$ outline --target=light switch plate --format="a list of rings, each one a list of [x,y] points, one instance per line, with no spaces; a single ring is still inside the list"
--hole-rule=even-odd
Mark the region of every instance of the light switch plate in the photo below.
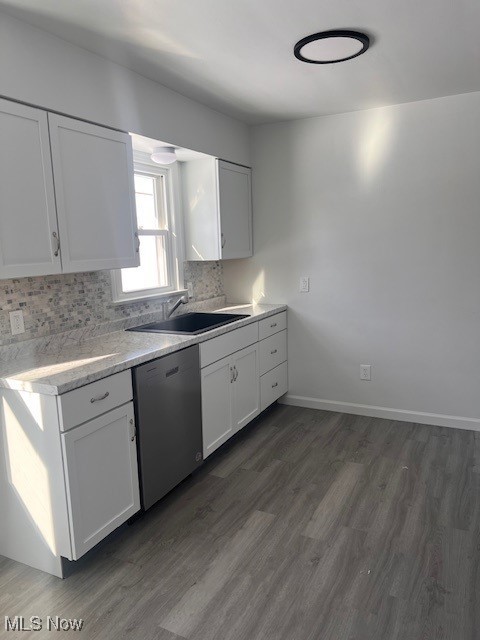
[[[305,293],[309,292],[309,288],[310,286],[309,277],[307,276],[304,276],[300,277],[299,291],[303,293]]]

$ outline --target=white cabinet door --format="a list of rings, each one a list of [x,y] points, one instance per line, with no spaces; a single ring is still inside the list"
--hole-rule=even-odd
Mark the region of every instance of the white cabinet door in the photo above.
[[[242,258],[252,256],[252,219],[251,196],[251,169],[219,160],[218,165],[218,186],[221,227],[221,235],[222,259]]]
[[[218,209],[217,178],[217,160],[213,157],[206,157],[181,163],[181,178],[185,227],[185,241],[186,259],[192,261],[221,260],[220,223]]]
[[[61,263],[57,248],[58,231],[54,195],[47,117],[46,112],[5,100],[0,101],[0,278],[8,278],[52,274],[61,272]]]
[[[238,431],[260,413],[260,393],[259,380],[258,345],[255,344],[238,352],[232,357],[232,361],[234,376],[234,381],[232,385],[232,414],[233,428],[234,432]]]
[[[74,272],[138,266],[139,262],[135,207],[134,176],[131,140],[129,135],[61,116],[49,114],[50,133],[57,212],[60,234],[63,272]]]
[[[203,441],[203,454],[205,458],[224,443],[233,435],[232,416],[231,388],[233,384],[233,374],[231,364],[231,359],[229,356],[202,369],[201,373],[202,393],[202,419]]]
[[[211,157],[182,162],[183,207],[185,220],[186,256],[187,260],[213,260],[248,257],[253,254],[252,229],[251,180],[251,169]]]
[[[133,406],[130,402],[74,429],[62,435],[72,546],[73,560],[80,557],[123,523],[140,509],[139,488]]]

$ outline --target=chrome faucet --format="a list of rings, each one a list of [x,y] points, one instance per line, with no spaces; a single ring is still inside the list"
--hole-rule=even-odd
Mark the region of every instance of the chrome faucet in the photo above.
[[[171,309],[166,312],[166,319],[170,318],[170,317],[181,304],[187,304],[188,302],[188,298],[185,294],[178,299],[172,307]],[[169,299],[168,302],[169,303],[174,299]]]

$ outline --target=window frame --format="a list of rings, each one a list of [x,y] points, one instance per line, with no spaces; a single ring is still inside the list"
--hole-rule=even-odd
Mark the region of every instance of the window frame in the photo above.
[[[138,237],[141,244],[142,236],[162,236],[166,238],[167,267],[170,278],[170,282],[168,286],[151,289],[141,289],[123,293],[122,286],[121,269],[111,270],[112,298],[114,303],[119,304],[164,297],[168,298],[173,294],[186,292],[182,285],[184,276],[183,272],[184,246],[181,204],[180,181],[178,161],[171,165],[162,165],[152,162],[148,153],[134,151],[134,173],[157,177],[163,176],[164,180],[165,214],[166,229],[142,231],[137,228]]]

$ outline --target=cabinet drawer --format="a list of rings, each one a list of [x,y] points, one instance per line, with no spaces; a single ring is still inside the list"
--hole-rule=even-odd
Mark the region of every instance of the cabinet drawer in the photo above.
[[[279,313],[259,321],[259,340],[262,340],[266,338],[287,328],[287,316],[286,311]]]
[[[258,341],[258,321],[229,332],[200,344],[200,356],[201,368],[209,365],[217,361]]]
[[[66,431],[127,402],[133,398],[131,374],[129,369],[61,395],[58,399],[60,426],[61,431]]]
[[[260,382],[261,410],[265,409],[281,396],[287,392],[288,388],[287,363],[285,362],[262,376],[261,375]]]
[[[264,339],[259,343],[260,365],[260,375],[264,374],[287,360],[287,331],[285,330]]]

